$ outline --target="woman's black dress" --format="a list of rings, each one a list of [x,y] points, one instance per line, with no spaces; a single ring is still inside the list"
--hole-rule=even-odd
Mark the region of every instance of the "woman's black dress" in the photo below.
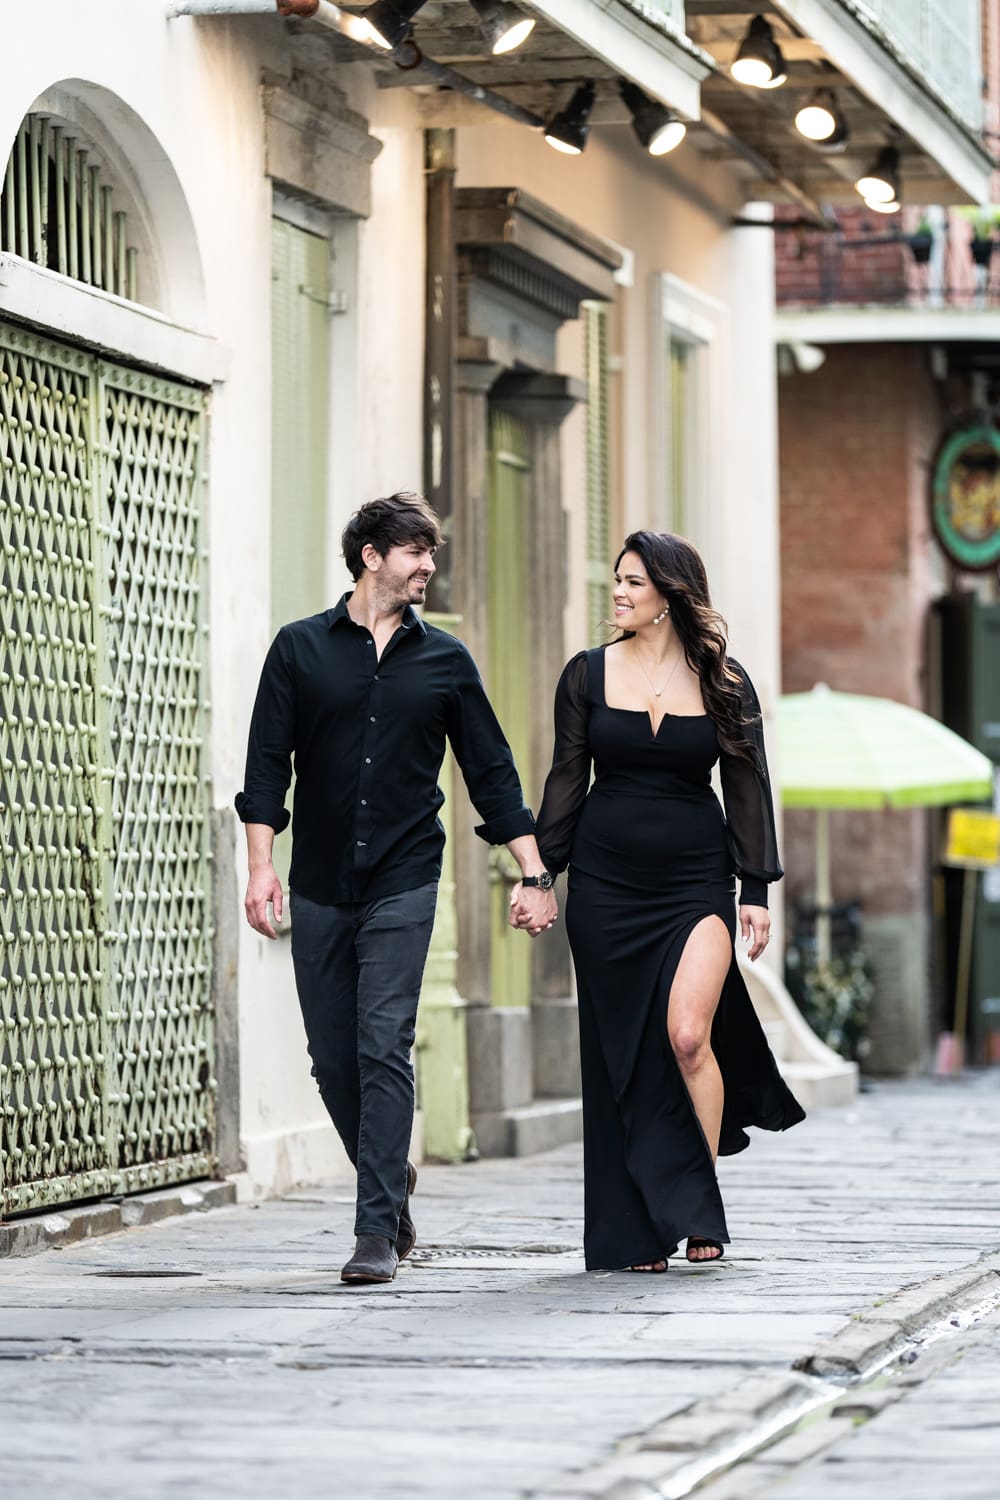
[[[570,865],[566,919],[578,984],[584,1123],[585,1181],[585,1253],[587,1268],[615,1268],[652,1261],[692,1234],[728,1243],[725,1216],[711,1155],[666,1035],[670,988],[686,941],[700,920],[717,915],[735,940],[734,872],[742,876],[742,902],[765,906],[767,882],[781,878],[757,697],[745,673],[732,661],[742,680],[756,765],[721,750],[715,723],[709,716],[665,716],[655,736],[647,712],[609,708],[604,693],[604,647],[580,653],[567,664],[557,688],[555,750],[536,830],[545,866],[555,873]],[[720,1154],[733,1154],[749,1145],[744,1125],[782,1131],[805,1117],[776,1067],[738,968],[734,953],[711,1033],[725,1088]],[[726,817],[711,785],[711,770],[719,759]]]

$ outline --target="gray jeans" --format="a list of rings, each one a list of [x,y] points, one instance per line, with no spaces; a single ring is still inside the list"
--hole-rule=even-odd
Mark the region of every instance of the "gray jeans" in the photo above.
[[[294,971],[312,1065],[322,1099],[358,1174],[355,1234],[372,1234],[395,1240],[406,1189],[406,1165],[414,1112],[414,1082],[411,1058],[419,994],[434,920],[437,884],[432,882],[416,889],[364,902],[320,906],[293,892],[291,938]]]

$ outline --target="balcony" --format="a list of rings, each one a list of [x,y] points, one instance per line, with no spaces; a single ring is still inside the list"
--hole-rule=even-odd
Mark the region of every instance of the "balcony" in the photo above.
[[[990,250],[972,246],[972,225],[963,214],[937,207],[905,209],[891,227],[867,209],[839,210],[837,233],[824,233],[798,226],[790,210],[779,209],[775,218],[785,226],[776,232],[776,332],[780,343],[935,343],[981,347],[1000,340],[1000,240],[989,239]]]
[[[906,202],[963,203],[988,201],[994,162],[983,140],[981,0],[772,0],[765,12],[786,64],[786,85],[768,90],[735,85],[729,72],[746,32],[754,5],[737,0],[686,0],[686,21],[689,39],[714,59],[717,71],[702,84],[703,121],[708,129],[717,119],[743,147],[748,196],[793,199],[818,218],[824,205],[857,203],[853,184],[889,140],[899,147]],[[844,122],[843,150],[825,153],[796,133],[793,117],[810,90],[832,90]]]
[[[983,124],[981,36],[982,21],[980,0],[843,0],[844,9],[855,13],[865,26],[890,50],[971,129],[978,132]]]
[[[622,0],[623,4],[657,26],[662,26],[671,33],[682,36],[685,34],[685,7],[684,0]]]
[[[776,298],[779,308],[937,308],[982,309],[1000,307],[1000,242],[990,238],[973,252],[971,223],[959,214],[939,208],[906,210],[898,227],[864,209],[842,210],[837,214],[838,233],[779,230],[776,251]],[[794,224],[787,211],[778,210],[777,223]]]

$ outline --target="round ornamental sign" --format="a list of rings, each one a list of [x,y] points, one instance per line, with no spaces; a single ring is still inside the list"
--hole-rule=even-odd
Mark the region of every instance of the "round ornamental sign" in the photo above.
[[[948,557],[961,568],[972,571],[987,570],[1000,564],[1000,432],[987,424],[965,426],[951,432],[942,441],[933,468],[932,491],[932,520],[937,540]]]

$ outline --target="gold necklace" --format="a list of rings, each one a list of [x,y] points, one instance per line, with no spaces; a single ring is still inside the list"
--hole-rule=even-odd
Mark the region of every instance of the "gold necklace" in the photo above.
[[[657,688],[645,668],[637,648],[635,652],[636,659],[645,678],[656,697],[660,697],[669,684],[683,654],[683,648],[679,647],[675,660],[661,688]]]

